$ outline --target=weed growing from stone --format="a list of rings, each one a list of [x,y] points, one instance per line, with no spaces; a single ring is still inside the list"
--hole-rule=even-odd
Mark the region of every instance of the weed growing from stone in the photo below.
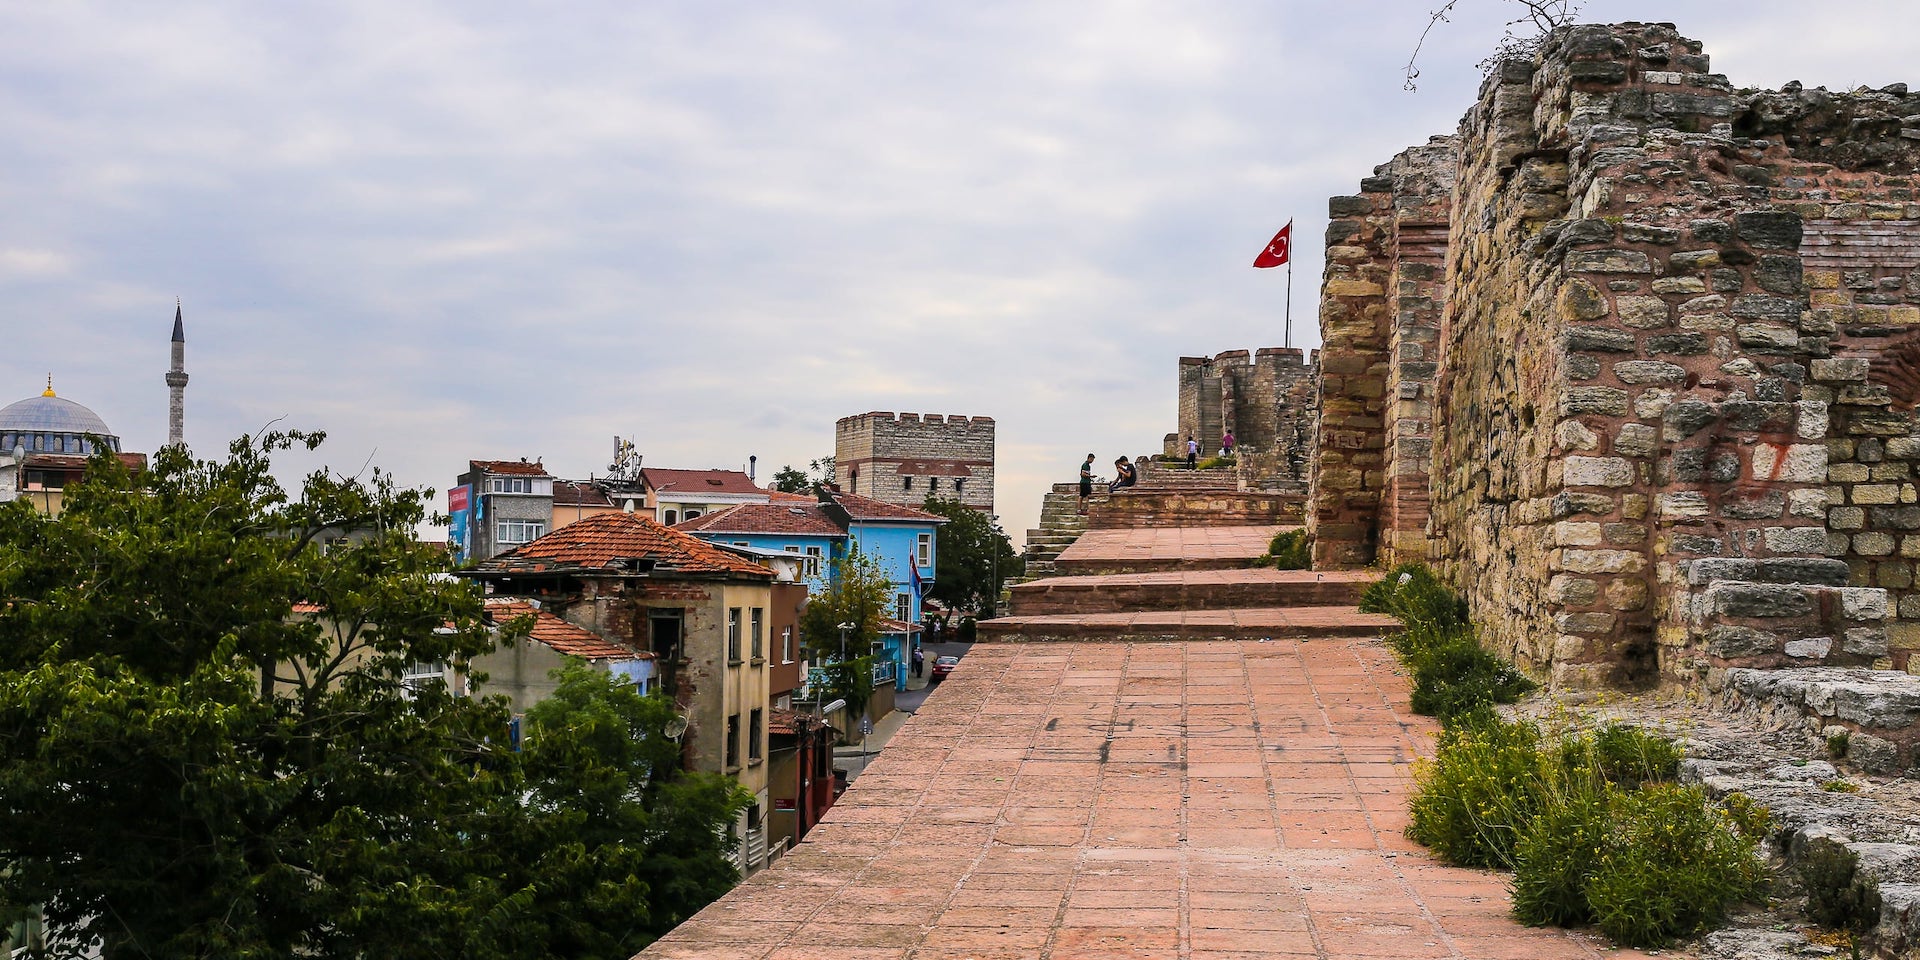
[[[1311,570],[1311,541],[1304,530],[1294,530],[1280,533],[1273,538],[1266,553],[1252,561],[1253,567],[1268,567],[1284,570]]]
[[[1414,674],[1413,709],[1440,717],[1444,726],[1436,759],[1420,766],[1408,835],[1451,864],[1514,870],[1514,916],[1531,925],[1596,924],[1616,941],[1635,946],[1661,946],[1704,929],[1723,917],[1728,906],[1756,893],[1766,874],[1754,844],[1768,830],[1768,812],[1736,794],[1723,810],[1711,804],[1701,790],[1675,785],[1682,750],[1664,735],[1629,725],[1609,724],[1584,732],[1569,727],[1548,733],[1529,721],[1503,719],[1493,705],[1514,702],[1534,685],[1511,665],[1480,647],[1463,601],[1420,564],[1400,567],[1362,594],[1361,609],[1397,616],[1407,628],[1389,641]]]
[[[1824,928],[1844,932],[1856,937],[1865,934],[1878,923],[1881,907],[1881,896],[1876,879],[1859,871],[1857,854],[1840,843],[1828,838],[1821,838],[1812,842],[1796,868],[1807,894],[1807,913],[1810,919]]]

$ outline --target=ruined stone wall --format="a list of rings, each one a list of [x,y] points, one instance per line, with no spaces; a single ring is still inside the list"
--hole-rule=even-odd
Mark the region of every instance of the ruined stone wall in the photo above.
[[[1920,394],[1920,337],[1904,327],[1920,317],[1920,208],[1912,205],[1920,151],[1920,101],[1903,90],[1736,92],[1671,25],[1627,24],[1556,30],[1533,61],[1502,64],[1459,129],[1444,274],[1436,278],[1407,256],[1414,196],[1434,196],[1413,172],[1446,164],[1408,151],[1364,183],[1360,197],[1335,198],[1323,302],[1322,417],[1310,520],[1316,529],[1316,563],[1332,566],[1407,556],[1417,530],[1432,537],[1431,554],[1466,594],[1493,644],[1562,686],[1697,683],[1731,667],[1807,664],[1906,664],[1912,646],[1900,604],[1919,616],[1920,494],[1913,485],[1920,446],[1911,411]],[[1417,511],[1420,394],[1432,383],[1430,518]],[[1407,350],[1425,304],[1439,300],[1438,357]]]
[[[1350,566],[1426,559],[1433,406],[1446,278],[1442,265],[1448,246],[1458,141],[1445,136],[1402,153],[1362,183],[1362,194],[1332,200],[1321,316],[1323,343],[1319,433],[1316,447],[1320,481],[1312,492],[1316,558],[1326,566]]]
[[[1192,436],[1199,442],[1202,458],[1219,453],[1224,433],[1230,429],[1235,437],[1238,482],[1257,490],[1305,491],[1308,464],[1301,448],[1310,443],[1316,411],[1310,390],[1317,370],[1301,349],[1267,347],[1252,353],[1238,349],[1211,356],[1179,358],[1178,431],[1165,436],[1163,453],[1170,458],[1184,459],[1186,438]]]
[[[958,499],[972,508],[991,513],[994,509],[995,423],[992,417],[882,412],[871,412],[838,420],[836,427],[836,478],[843,488],[854,494],[906,506],[920,507],[930,494],[945,499]]]

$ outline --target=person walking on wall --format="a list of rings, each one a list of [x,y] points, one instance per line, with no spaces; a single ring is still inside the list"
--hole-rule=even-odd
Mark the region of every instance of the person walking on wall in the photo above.
[[[1222,438],[1221,450],[1222,456],[1232,456],[1235,443],[1235,439],[1231,430],[1229,429],[1224,434]]]
[[[1089,453],[1080,467],[1079,474],[1079,506],[1078,511],[1081,515],[1086,513],[1088,498],[1092,495],[1093,475],[1092,471],[1095,458],[1095,454]]]
[[[1115,464],[1116,475],[1110,486],[1110,492],[1134,486],[1137,481],[1137,470],[1124,456],[1116,459]]]
[[[1186,458],[1187,466],[1189,470],[1197,469],[1197,456],[1199,447],[1197,441],[1193,435],[1189,435],[1186,442]]]

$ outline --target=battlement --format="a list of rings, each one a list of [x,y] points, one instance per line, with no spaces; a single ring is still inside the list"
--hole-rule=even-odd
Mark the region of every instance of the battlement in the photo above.
[[[874,411],[845,417],[837,421],[837,425],[845,425],[865,421],[879,423],[973,424],[993,425],[995,421],[993,417],[950,414],[897,413],[890,411]]]

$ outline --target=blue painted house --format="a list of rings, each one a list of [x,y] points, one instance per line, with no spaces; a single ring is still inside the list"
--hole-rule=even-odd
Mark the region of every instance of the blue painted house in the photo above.
[[[816,498],[788,495],[764,504],[743,504],[682,523],[674,528],[710,542],[794,553],[809,558],[809,576],[832,576],[832,561],[856,549],[876,559],[893,583],[896,600],[890,621],[884,625],[879,658],[890,663],[895,690],[904,690],[912,647],[918,642],[924,599],[934,578],[936,528],[946,519],[924,511],[824,488]]]

